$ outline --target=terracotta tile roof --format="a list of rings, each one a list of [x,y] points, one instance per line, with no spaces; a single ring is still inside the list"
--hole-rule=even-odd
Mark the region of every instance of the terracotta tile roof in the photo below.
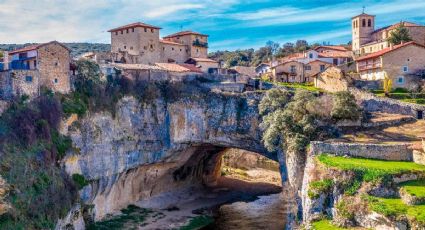
[[[309,64],[317,62],[331,65],[333,64],[324,61],[318,60],[314,60],[307,63],[308,64]]]
[[[160,29],[162,28],[151,25],[140,22],[135,22],[137,23],[133,23],[126,25],[122,26],[112,29],[108,30],[108,32],[114,32],[126,29],[134,28],[139,27],[149,28],[154,29]]]
[[[373,33],[377,33],[384,30],[391,30],[397,27],[402,23],[403,23],[405,27],[423,27],[423,25],[418,24],[410,22],[398,22],[400,23],[396,23],[392,25],[387,26],[377,29],[374,31],[373,32]]]
[[[70,49],[63,44],[59,42],[55,41],[51,41],[51,42],[39,44],[30,45],[19,49],[14,50],[9,52],[9,55],[12,55],[18,53],[26,52],[35,50],[39,49],[39,48],[49,44],[56,43],[62,46],[68,50],[70,51]]]
[[[370,16],[375,17],[375,15],[371,15],[364,13],[357,15],[351,18],[353,19],[360,16]]]
[[[166,44],[175,45],[186,46],[183,44],[171,41],[165,40],[160,40],[161,43]]]
[[[40,44],[35,44],[37,45],[32,45],[17,49],[9,52],[9,55],[12,55],[18,53],[26,52],[34,50],[37,50],[40,46]]]
[[[184,67],[190,70],[190,72],[194,72],[203,73],[203,71],[199,68],[194,65],[190,64],[177,64]]]
[[[128,64],[116,63],[111,64],[111,65],[119,69],[128,70],[163,70],[163,69],[159,67],[154,65],[138,64]]]
[[[196,61],[197,62],[210,62],[219,63],[217,61],[207,58],[190,58]]]
[[[318,46],[314,48],[314,50],[318,50],[320,48],[328,49],[332,50],[343,51],[348,51],[350,50],[343,46]]]
[[[348,53],[350,52],[344,51],[345,52],[337,51],[329,51],[327,52],[322,52],[318,54],[319,57],[330,58],[348,58],[352,56]]]
[[[178,32],[164,37],[165,38],[170,38],[179,36],[190,35],[195,35],[204,36],[208,37],[208,35],[202,34],[197,32],[191,31],[180,31],[182,32]]]
[[[182,73],[189,72],[195,72],[202,73],[202,71],[198,68],[193,65],[178,64],[172,63],[155,63],[155,65],[166,71]]]
[[[412,41],[410,42],[409,42],[393,46],[392,48],[390,47],[384,49],[376,52],[357,58],[356,61],[360,61],[369,59],[379,57],[385,54],[401,48],[412,45],[415,45],[420,47],[425,48],[425,46],[416,43]]]

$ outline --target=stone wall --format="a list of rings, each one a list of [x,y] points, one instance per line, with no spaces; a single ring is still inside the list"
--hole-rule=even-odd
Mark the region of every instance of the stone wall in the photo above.
[[[71,62],[70,52],[67,48],[60,44],[56,42],[52,42],[42,46],[37,50],[38,54],[37,61],[38,69],[40,73],[40,84],[49,88],[56,92],[67,93],[70,91],[70,60]]]
[[[37,96],[39,93],[39,86],[40,72],[37,70],[11,70],[13,71],[1,72],[0,75],[0,97],[6,100],[10,99],[15,96],[27,95],[31,97]]]
[[[409,148],[409,144],[375,144],[353,143],[344,143],[340,142],[336,143],[316,142],[310,142],[310,151],[311,155],[318,155],[324,153],[334,154],[335,155],[342,156],[349,155],[347,156],[358,157],[376,159],[398,161],[413,161],[413,150]]]
[[[378,97],[371,93],[366,92],[355,88],[349,88],[349,91],[354,94],[359,104],[363,107],[365,111],[370,112],[380,112],[387,113],[408,115],[412,116],[416,118],[418,111],[425,111],[425,106],[416,104],[402,102],[394,99],[386,98],[382,97]]]

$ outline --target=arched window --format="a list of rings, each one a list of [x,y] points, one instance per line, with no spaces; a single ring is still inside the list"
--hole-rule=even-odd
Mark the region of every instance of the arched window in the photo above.
[[[368,27],[371,27],[372,25],[371,19],[368,19]]]
[[[362,27],[366,27],[366,19],[363,19],[362,22]]]

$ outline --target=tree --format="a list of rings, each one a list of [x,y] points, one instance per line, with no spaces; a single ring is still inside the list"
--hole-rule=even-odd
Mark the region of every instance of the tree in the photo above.
[[[394,30],[390,32],[390,37],[386,40],[390,43],[394,45],[397,45],[403,42],[407,42],[412,40],[411,35],[410,37],[409,31],[404,25],[404,23],[400,23]]]
[[[359,119],[362,113],[360,108],[357,104],[354,95],[347,91],[340,91],[342,92],[338,92],[334,95],[333,104],[334,104],[331,113],[332,118],[336,120],[351,120],[355,121]]]
[[[309,48],[308,43],[306,40],[297,40],[295,46],[295,50],[298,52],[306,51]]]
[[[275,55],[278,51],[280,47],[280,44],[272,41],[268,41],[266,44],[266,46],[270,51],[271,52],[270,55]]]

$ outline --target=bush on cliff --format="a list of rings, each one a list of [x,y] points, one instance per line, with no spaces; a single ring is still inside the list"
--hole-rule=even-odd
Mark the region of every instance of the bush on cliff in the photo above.
[[[274,151],[279,149],[287,150],[292,153],[299,153],[304,151],[310,141],[318,137],[321,131],[321,130],[318,124],[319,113],[317,105],[320,102],[318,97],[312,92],[304,90],[297,90],[293,97],[289,98],[287,91],[277,92],[282,90],[274,89],[267,92],[266,96],[261,100],[259,107],[263,115],[263,121],[261,126],[264,130],[263,141],[266,147],[270,151]]]
[[[62,108],[58,99],[49,93],[30,102],[25,99],[12,102],[11,106],[2,115],[0,119],[1,130],[0,137],[0,175],[11,185],[11,190],[6,199],[11,206],[11,210],[0,217],[0,229],[49,229],[53,228],[57,220],[65,215],[77,198],[77,192],[76,187],[68,175],[60,169],[58,162],[70,146],[70,139],[57,132],[62,113]]]

